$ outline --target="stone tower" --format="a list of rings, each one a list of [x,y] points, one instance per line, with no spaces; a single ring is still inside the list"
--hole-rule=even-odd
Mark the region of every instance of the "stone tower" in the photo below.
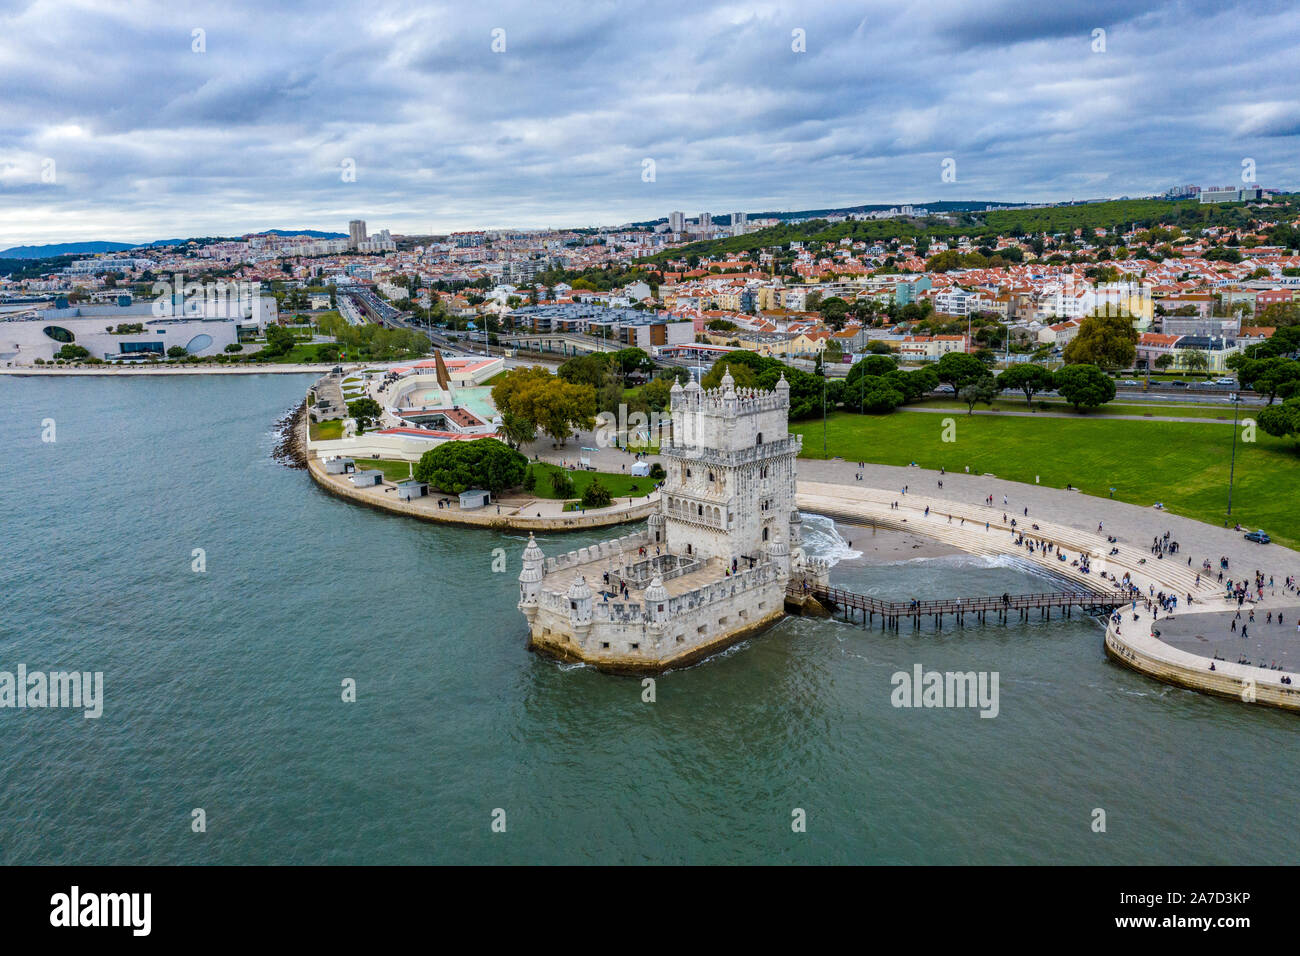
[[[798,518],[795,502],[796,460],[802,440],[788,432],[789,386],[783,376],[771,392],[738,388],[728,369],[717,389],[705,392],[697,382],[673,387],[671,396],[672,442],[660,448],[666,473],[661,502],[661,521],[651,521],[651,532],[662,532],[669,552],[701,559],[719,558],[740,568],[770,558],[780,564],[788,577]]]

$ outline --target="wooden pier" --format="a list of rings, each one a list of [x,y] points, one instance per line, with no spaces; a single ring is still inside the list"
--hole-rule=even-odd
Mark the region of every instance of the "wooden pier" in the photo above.
[[[1074,608],[1089,616],[1105,614],[1135,599],[1129,592],[1116,587],[1098,591],[1083,589],[1037,593],[899,602],[888,602],[837,587],[804,586],[792,583],[788,590],[790,597],[812,596],[829,611],[841,610],[846,621],[855,622],[860,618],[863,628],[874,625],[875,618],[880,617],[882,630],[897,630],[902,619],[910,619],[914,628],[919,626],[924,618],[931,618],[936,626],[941,626],[946,615],[955,619],[958,625],[965,625],[967,615],[972,615],[977,623],[986,623],[991,616],[996,623],[1006,623],[1014,612],[1021,621],[1028,620],[1033,611],[1038,611],[1041,619],[1050,619],[1052,610],[1056,609],[1069,618]]]

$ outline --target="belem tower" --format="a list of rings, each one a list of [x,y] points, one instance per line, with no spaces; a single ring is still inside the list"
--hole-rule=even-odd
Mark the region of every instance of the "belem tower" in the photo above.
[[[645,531],[547,559],[531,535],[523,555],[519,607],[528,621],[531,649],[567,660],[582,661],[614,673],[654,672],[700,659],[766,627],[783,617],[787,587],[793,576],[825,580],[826,564],[806,559],[801,546],[801,517],[795,504],[796,464],[802,437],[788,433],[789,387],[783,376],[771,392],[737,388],[728,369],[717,389],[706,391],[696,382],[674,385],[671,395],[671,440],[660,445],[665,476],[658,511],[649,517]]]

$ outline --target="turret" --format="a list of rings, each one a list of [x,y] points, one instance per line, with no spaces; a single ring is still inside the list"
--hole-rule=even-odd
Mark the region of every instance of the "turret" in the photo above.
[[[544,554],[535,541],[534,536],[531,532],[523,556],[523,566],[518,579],[520,583],[520,596],[519,605],[531,626],[536,616],[538,593],[545,573],[544,566]]]
[[[644,592],[645,619],[653,625],[664,625],[668,619],[669,596],[660,576],[655,574],[650,585]]]
[[[793,553],[801,549],[802,543],[802,518],[801,514],[797,509],[793,509],[790,513],[789,522],[789,550]]]
[[[666,499],[661,497],[660,505],[661,510],[653,513],[649,516],[647,523],[651,542],[661,547],[666,547],[666,518],[662,511],[666,506]]]
[[[770,558],[779,567],[782,578],[789,578],[791,570],[791,558],[789,546],[784,538],[778,535],[768,544],[767,552]]]
[[[774,388],[774,394],[777,396],[779,405],[783,407],[789,407],[790,397],[790,386],[782,371],[779,379]]]
[[[575,638],[580,645],[584,646],[591,627],[593,594],[585,580],[585,576],[579,575],[572,584],[568,592],[570,624]]]

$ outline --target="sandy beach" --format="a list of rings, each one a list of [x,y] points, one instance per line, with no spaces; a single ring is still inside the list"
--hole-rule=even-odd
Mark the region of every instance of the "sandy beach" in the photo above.
[[[841,563],[847,566],[872,566],[919,558],[932,558],[965,554],[962,550],[927,536],[889,529],[865,527],[836,520],[836,529],[853,550],[861,552],[861,557],[842,559]]]

